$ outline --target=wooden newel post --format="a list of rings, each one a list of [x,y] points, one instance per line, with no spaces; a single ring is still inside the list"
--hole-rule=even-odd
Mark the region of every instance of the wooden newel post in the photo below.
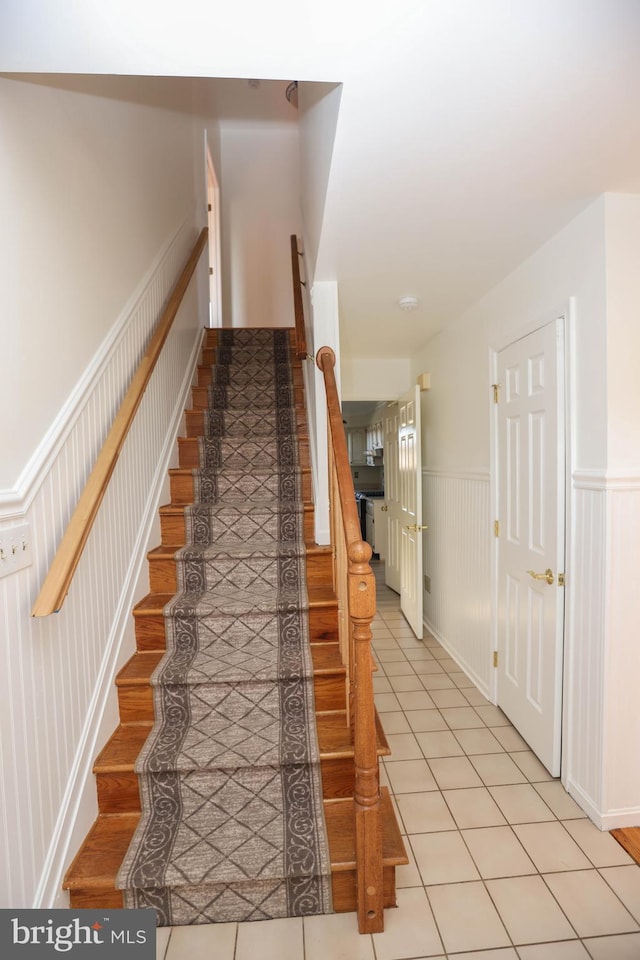
[[[348,546],[349,569],[348,576],[349,611],[352,627],[354,678],[355,827],[356,849],[358,921],[360,933],[382,932],[384,928],[383,894],[382,828],[372,672],[371,639],[371,623],[375,614],[375,578],[370,566],[371,548],[367,542],[357,541]]]

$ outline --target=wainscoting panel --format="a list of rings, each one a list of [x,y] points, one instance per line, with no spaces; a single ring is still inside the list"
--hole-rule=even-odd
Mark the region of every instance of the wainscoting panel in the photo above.
[[[491,577],[490,570],[491,530],[489,473],[431,471],[426,468],[423,472],[423,522],[429,527],[424,536],[424,573],[430,580],[430,592],[424,591],[425,624],[485,694],[489,694],[492,665],[491,640]]]
[[[570,604],[565,656],[564,709],[565,716],[563,750],[566,761],[566,779],[570,792],[579,794],[581,801],[591,805],[592,811],[601,810],[603,747],[602,739],[604,682],[603,674],[605,627],[606,538],[606,494],[604,489],[573,484],[573,545],[567,585],[567,599]]]
[[[83,379],[83,390],[72,397],[25,474],[33,481],[21,490],[0,492],[0,534],[6,537],[15,523],[29,523],[34,565],[0,579],[0,653],[3,665],[3,694],[0,700],[0,761],[2,765],[0,838],[3,854],[0,906],[50,906],[57,896],[74,829],[84,831],[85,824],[75,822],[97,747],[101,720],[113,697],[112,682],[116,671],[134,648],[130,612],[164,478],[193,374],[205,318],[199,315],[197,276],[193,279],[138,412],[61,612],[46,618],[32,620],[30,611],[68,520],[169,293],[197,237],[195,226],[186,223],[166,245],[161,257],[133,297],[129,316],[116,321],[117,330]],[[83,808],[82,816],[86,821],[92,810]],[[207,270],[204,256],[197,270]]]

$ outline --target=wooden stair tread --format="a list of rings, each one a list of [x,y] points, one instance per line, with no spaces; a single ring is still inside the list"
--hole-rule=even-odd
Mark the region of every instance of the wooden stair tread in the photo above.
[[[169,560],[174,558],[175,553],[190,545],[178,544],[162,544],[153,548],[147,552],[147,559],[164,559]],[[305,542],[305,553],[310,556],[330,556],[332,553],[332,548],[324,545],[319,545],[314,542]]]
[[[337,711],[317,715],[316,723],[321,759],[353,758],[354,750],[350,729],[346,724],[346,711]],[[391,751],[378,716],[376,712],[377,756],[385,756],[390,755]]]
[[[115,880],[139,819],[140,814],[106,814],[98,817],[95,821],[63,881],[63,888],[69,890],[80,889],[100,891],[110,891],[114,889]],[[332,872],[355,870],[354,801],[349,800],[325,801],[324,808]],[[383,828],[383,862],[385,866],[397,866],[409,863],[400,832],[396,822],[388,790],[381,788],[381,812]]]
[[[355,804],[352,799],[326,801],[324,806],[332,872],[356,870],[354,820]],[[406,865],[409,861],[395,816],[388,788],[381,787],[381,814],[383,838],[383,866],[395,866]]]
[[[159,509],[159,513],[162,514],[180,516],[184,514],[185,504],[178,504],[168,503],[160,506]],[[303,508],[304,512],[314,512],[314,504],[310,501],[303,501]]]
[[[115,731],[96,759],[93,769],[93,773],[119,773],[130,772],[154,724],[149,723],[121,724]]]
[[[141,722],[133,724],[122,724],[117,728],[96,759],[93,769],[94,774],[119,773],[129,773],[133,771],[135,762],[153,726],[152,722]],[[319,714],[316,718],[316,722],[321,759],[353,758],[353,747],[350,730],[346,724],[346,711],[334,711],[336,712]],[[391,753],[379,719],[376,714],[378,756],[385,756]]]
[[[164,608],[174,597],[175,593],[149,593],[138,602],[133,610],[134,616],[156,615],[161,614]],[[332,586],[324,584],[310,584],[307,588],[310,607],[337,607],[337,600]]]

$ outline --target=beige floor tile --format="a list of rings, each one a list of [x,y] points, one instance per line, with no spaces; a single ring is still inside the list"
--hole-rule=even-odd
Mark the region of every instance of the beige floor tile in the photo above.
[[[380,786],[384,786],[390,789],[391,787],[389,779],[386,773],[386,761],[383,760],[383,762],[380,766],[379,770],[379,774]]]
[[[407,711],[406,716],[410,726],[414,732],[423,732],[448,729],[444,719],[441,714],[437,709],[427,709],[429,710]]]
[[[640,956],[640,933],[585,939],[584,943],[588,950],[590,957],[594,960],[637,960]]]
[[[429,768],[426,760],[418,760],[396,761],[385,762],[385,770],[395,794],[399,794],[415,792],[423,792],[437,789],[437,785]]]
[[[503,748],[494,735],[492,731],[485,727],[481,728],[476,728],[456,730],[455,735],[462,747],[466,755],[471,756],[480,754],[503,753]]]
[[[479,879],[479,874],[459,831],[451,831],[411,835],[410,840],[415,860],[425,885],[454,883]]]
[[[565,829],[561,823],[553,821],[548,822],[514,825],[514,831],[541,873],[585,869],[590,869],[591,863]]]
[[[555,819],[554,815],[536,792],[532,786],[528,784],[496,786],[488,788],[491,794],[504,814],[509,823],[521,823],[540,822]]]
[[[438,785],[441,790],[448,790],[481,786],[482,782],[467,757],[448,757],[446,758],[436,758],[429,761],[429,765]]]
[[[383,933],[372,935],[377,960],[401,960],[405,958],[426,957],[442,953],[443,948],[425,891],[421,888],[398,890],[398,908],[385,912],[385,929]]]
[[[409,675],[390,676],[389,681],[394,692],[413,692],[417,691],[424,692],[424,688],[419,678],[414,672]]]
[[[444,797],[459,828],[476,828],[503,825],[507,822],[486,787],[477,788],[445,791]]]
[[[473,706],[483,706],[490,705],[490,703],[484,695],[475,687],[468,688],[465,688],[461,691],[469,704]]]
[[[399,648],[395,649],[387,650],[378,650],[376,653],[376,657],[377,661],[383,664],[389,664],[398,662],[407,663],[404,652]]]
[[[552,777],[543,765],[531,751],[525,750],[526,751],[512,753],[512,758],[525,775],[529,781],[533,783],[552,780]],[[497,736],[502,728],[493,728],[493,731]]]
[[[304,931],[305,951],[304,960],[375,960],[371,936],[358,934],[356,918],[353,913],[304,917]],[[218,959],[214,953],[208,960]],[[259,953],[255,960],[261,959]]]
[[[449,669],[447,669],[448,674],[454,682],[456,686],[462,690],[471,689],[476,688],[474,683],[464,672],[453,672]]]
[[[399,650],[399,645],[397,642],[388,631],[382,631],[377,627],[373,632],[373,637],[372,646],[375,651],[382,650]],[[383,635],[388,632],[387,636]]]
[[[420,675],[431,675],[435,674],[445,676],[447,676],[444,670],[436,660],[416,660],[413,665],[416,673]]]
[[[519,960],[515,948],[509,947],[492,950],[488,950],[459,953],[455,953],[454,960]]]
[[[429,887],[428,896],[446,950],[450,953],[487,949],[511,945],[509,938],[497,912],[482,882],[471,882],[462,884],[451,884]]]
[[[640,867],[635,864],[627,866],[605,868],[600,871],[601,875],[612,888],[636,920],[640,923]]]
[[[412,663],[427,660],[434,661],[434,658],[432,654],[428,649],[421,647],[409,646],[407,638],[399,638],[397,642],[402,649],[405,650],[407,656],[411,661]]]
[[[156,930],[156,960],[164,960],[167,950],[169,941],[172,931],[172,927],[158,927]]]
[[[558,818],[562,820],[578,819],[585,818],[585,814],[578,805],[569,795],[559,780],[552,780],[547,782],[536,783],[535,788]]]
[[[238,925],[238,933],[236,951],[234,960],[253,960],[258,957],[262,960],[303,960],[304,955],[303,923],[301,918],[287,918],[253,923],[242,923]]]
[[[394,691],[388,678],[384,676],[374,676],[372,680],[374,696],[376,694],[389,693]]]
[[[412,665],[406,660],[401,660],[385,663],[385,672],[388,677],[409,676],[415,676]]]
[[[187,957],[191,960],[210,960],[211,956],[215,954],[216,960],[233,960],[234,956],[238,923],[222,923],[220,924],[201,924],[173,927],[168,946],[165,956],[167,960],[183,960]]]
[[[450,730],[430,732],[421,732],[416,734],[417,741],[426,759],[442,757],[463,756],[464,751]]]
[[[437,707],[466,707],[470,705],[462,693],[456,687],[448,689],[433,691],[431,695],[434,702]]]
[[[413,887],[423,887],[422,881],[417,866],[414,861],[412,851],[409,843],[405,843],[406,851],[410,861],[408,864],[400,866],[396,868],[396,887],[399,889]]]
[[[596,870],[545,874],[545,881],[580,937],[592,937],[610,934],[633,932],[638,930],[637,923]]]
[[[565,827],[595,867],[603,867],[633,864],[633,860],[616,840],[606,831],[601,831],[588,819],[565,821]]]
[[[387,737],[393,760],[410,760],[422,758],[423,754],[415,736],[413,733],[399,733],[397,734],[389,734]]]
[[[471,762],[486,786],[521,783],[526,783],[526,777],[505,752],[482,755],[475,755],[471,758]]]
[[[510,726],[501,726],[493,728],[493,734],[507,752],[525,751],[529,751],[529,747],[514,727]]]
[[[512,877],[535,874],[536,868],[513,832],[510,826],[463,830],[462,835],[483,879],[490,879]]]
[[[456,824],[442,795],[438,790],[424,793],[404,794],[398,797],[398,805],[404,826],[408,834],[453,830],[456,828]]]
[[[455,686],[446,673],[438,673],[424,674],[419,671],[416,671],[420,674],[423,685],[428,691],[435,690],[450,689],[454,689]]]
[[[406,715],[401,711],[396,712],[388,712],[384,714],[383,727],[386,735],[397,733],[403,733],[411,731]]]
[[[379,713],[402,710],[395,694],[393,693],[382,693],[380,694],[375,694],[374,699],[375,705]]]
[[[515,945],[575,938],[576,934],[540,876],[525,876],[487,881],[487,888]]]
[[[579,940],[569,940],[569,941],[532,945],[519,947],[518,952],[521,960],[589,960],[589,954],[585,948]]]
[[[463,707],[461,708],[444,708],[441,712],[450,728],[455,729],[482,728],[486,726],[474,707]]]
[[[478,714],[489,727],[504,726],[511,726],[509,720],[499,708],[491,704],[483,706],[476,707]]]
[[[431,709],[435,707],[430,695],[425,689],[418,692],[401,692],[397,694],[401,706],[405,711],[416,710]]]

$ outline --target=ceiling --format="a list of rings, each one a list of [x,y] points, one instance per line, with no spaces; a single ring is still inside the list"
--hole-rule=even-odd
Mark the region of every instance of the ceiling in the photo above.
[[[221,78],[217,105],[222,114],[249,117],[262,97],[272,118],[287,121],[293,111],[279,96],[287,80],[343,84],[318,248],[316,279],[338,279],[343,354],[356,357],[407,357],[480,298],[603,191],[640,193],[640,0],[393,0],[270,0],[221,5],[192,0],[173,3],[85,0],[5,0],[0,38],[0,70]],[[420,299],[417,311],[402,313],[396,301],[407,294]],[[261,87],[238,86],[238,77],[260,77]]]

